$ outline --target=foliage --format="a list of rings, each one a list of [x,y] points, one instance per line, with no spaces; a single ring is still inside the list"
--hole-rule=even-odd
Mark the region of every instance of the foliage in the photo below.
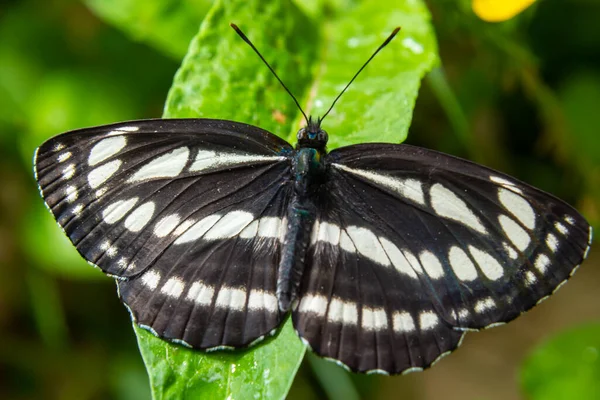
[[[580,327],[561,334],[553,338],[535,350],[525,362],[522,369],[522,385],[529,399],[534,400],[557,400],[568,399],[591,400],[600,398],[600,324],[596,323]]]

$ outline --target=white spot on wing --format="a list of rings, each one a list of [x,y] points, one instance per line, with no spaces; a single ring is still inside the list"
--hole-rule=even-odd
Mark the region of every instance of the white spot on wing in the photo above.
[[[339,169],[371,181],[388,188],[398,193],[405,198],[422,205],[425,205],[425,201],[421,182],[414,179],[401,179],[388,175],[375,173],[371,171],[351,168],[342,164],[332,163],[333,166]]]
[[[117,128],[117,130],[127,132],[135,132],[139,130],[139,127],[137,126],[124,126]]]
[[[281,224],[282,223],[281,218],[277,217],[262,217],[259,221],[258,229],[257,233],[259,237],[268,238],[278,238],[280,234]]]
[[[155,290],[157,287],[161,277],[160,273],[158,271],[150,270],[142,275],[140,279],[142,283],[143,284],[147,287],[152,290]]]
[[[88,182],[91,187],[95,189],[107,181],[120,167],[122,163],[120,160],[113,160],[94,169],[88,175]]]
[[[327,313],[327,317],[328,321],[333,322],[339,322],[343,324],[356,325],[358,322],[358,311],[356,303],[349,302],[345,302],[337,298],[333,298],[329,304],[329,308]]]
[[[376,330],[382,330],[387,329],[388,325],[387,314],[385,310],[381,308],[375,309],[363,307],[362,311],[362,315],[361,324],[362,328],[369,331]]]
[[[439,259],[432,252],[428,251],[423,251],[419,256],[420,261],[423,268],[429,277],[433,279],[438,279],[444,277],[444,271]]]
[[[328,301],[326,297],[319,295],[304,295],[301,300],[298,311],[302,313],[311,313],[315,314],[319,316],[324,316],[327,311],[327,305]]]
[[[110,242],[111,241],[106,240],[100,245],[100,249],[105,252],[104,253],[105,255],[109,257],[114,257],[112,256],[116,255],[117,251],[116,247],[112,246]]]
[[[463,281],[472,281],[479,277],[475,266],[469,257],[464,251],[464,250],[457,246],[453,246],[449,252],[449,261],[452,268],[454,272],[459,279]]]
[[[336,246],[339,244],[341,231],[339,226],[335,224],[327,222],[320,222],[316,221],[313,230],[316,229],[316,234],[314,238],[316,241],[320,241],[328,243]]]
[[[139,130],[139,127],[135,126],[123,126],[109,132],[108,132],[106,136],[122,135],[125,133],[131,132],[135,132]]]
[[[226,287],[222,287],[218,292],[216,303],[216,307],[227,308],[231,310],[235,310],[240,311],[244,310],[246,301],[246,292],[241,289],[230,288]]]
[[[555,229],[560,233],[565,236],[568,234],[568,230],[566,226],[563,224],[559,222],[556,222],[554,225]]]
[[[418,277],[416,273],[407,260],[403,253],[399,250],[397,246],[384,237],[380,237],[379,240],[383,248],[391,262],[397,271],[401,273],[409,276],[414,279],[417,279]]]
[[[533,272],[531,271],[527,271],[525,274],[525,279],[528,286],[530,286],[536,283],[537,279],[537,278]]]
[[[78,192],[76,187],[70,185],[65,188],[65,193],[67,202],[72,203],[77,200],[78,196]]]
[[[126,200],[120,200],[110,204],[102,211],[102,217],[105,223],[112,224],[118,221],[124,217],[134,206],[138,202],[138,197],[136,197]]]
[[[191,285],[186,297],[188,300],[193,301],[197,304],[204,306],[211,305],[214,294],[214,288],[210,286],[205,285],[201,282],[195,282]]]
[[[179,238],[174,241],[174,245],[186,243],[197,240],[203,236],[222,216],[215,214],[206,217],[199,221],[194,224],[186,230],[185,229],[181,229],[184,224],[187,226],[190,222],[186,221],[179,226],[175,231],[176,235],[180,229],[183,233]]]
[[[248,302],[248,309],[253,310],[266,310],[270,312],[278,312],[278,302],[276,297],[274,294],[266,292],[262,290],[252,290],[249,297]]]
[[[65,148],[66,146],[62,143],[59,143],[55,144],[55,145],[53,149],[54,152],[57,152]]]
[[[505,242],[504,241],[503,246],[508,256],[512,259],[517,259],[518,255],[518,254],[514,248],[507,243]]]
[[[71,152],[66,152],[61,154],[57,157],[57,161],[60,163],[61,163],[71,158],[72,154]]]
[[[508,189],[500,188],[498,192],[498,197],[500,201],[508,211],[514,215],[524,226],[531,230],[535,228],[535,213],[530,203],[521,196]]]
[[[550,260],[547,255],[543,254],[539,254],[534,264],[535,268],[542,274],[546,272],[548,267],[550,264]]]
[[[411,332],[415,330],[415,325],[414,320],[411,315],[407,312],[395,312],[393,315],[393,328],[395,332],[400,333]]]
[[[408,179],[404,181],[404,187],[402,188],[402,192],[405,197],[417,203],[424,205],[425,203],[424,195],[421,182],[417,180],[413,179]]]
[[[521,189],[517,187],[515,183],[503,178],[495,176],[490,176],[490,181],[494,182],[503,186],[508,189],[523,195],[523,193]]]
[[[190,169],[191,172],[199,172],[210,169],[233,167],[237,165],[251,164],[272,161],[277,161],[286,159],[285,157],[277,156],[270,156],[256,155],[241,153],[218,153],[213,151],[203,150],[199,150]]]
[[[62,178],[65,180],[67,180],[73,177],[75,173],[75,164],[68,164],[62,171]]]
[[[137,207],[126,219],[124,223],[125,228],[133,232],[139,232],[150,220],[154,214],[155,206],[154,202],[150,201]]]
[[[485,234],[487,233],[484,227],[477,216],[469,208],[466,203],[462,200],[454,193],[439,183],[435,183],[430,189],[431,203],[434,210],[439,216],[450,219],[463,224],[472,229],[480,233]]]
[[[172,277],[161,287],[161,292],[169,297],[176,299],[180,297],[184,289],[184,282],[178,277]]]
[[[173,234],[178,236],[187,231],[187,229],[191,227],[196,221],[193,219],[188,219],[184,221],[174,230]]]
[[[150,179],[158,179],[162,178],[175,177],[180,174],[187,163],[189,155],[189,149],[184,146],[175,149],[164,155],[157,157],[141,167],[135,174],[128,179],[128,182],[135,182]]]
[[[170,214],[159,221],[155,226],[154,230],[154,234],[159,237],[164,237],[171,233],[180,223],[180,218],[178,214]]]
[[[469,246],[469,251],[479,266],[482,271],[488,278],[492,280],[496,280],[502,277],[504,272],[502,267],[500,264],[492,255],[473,246]]]
[[[414,270],[418,273],[423,274],[424,272],[422,267],[415,255],[414,255],[409,251],[405,249],[402,252],[404,256],[413,269]]]
[[[205,240],[212,240],[230,238],[239,234],[254,218],[253,214],[243,211],[231,211],[226,214],[211,227],[204,237]],[[259,228],[260,230],[260,223]]]
[[[355,226],[351,226],[346,228],[346,232],[351,239],[358,252],[368,258],[384,266],[391,265],[388,258],[376,235],[370,229]]]
[[[419,316],[419,321],[420,329],[426,331],[426,330],[430,330],[435,328],[439,322],[439,319],[435,312],[429,311],[424,311],[426,312],[421,312]]]
[[[125,147],[127,142],[125,136],[115,136],[113,137],[109,137],[102,140],[95,144],[91,150],[88,159],[88,164],[92,166],[96,165],[106,160],[112,156],[118,153]]]
[[[484,299],[477,302],[474,307],[475,312],[480,313],[494,309],[496,307],[496,303],[495,302],[491,297],[488,297]]]
[[[519,224],[509,217],[505,215],[500,215],[498,218],[501,226],[505,233],[507,237],[515,246],[518,250],[522,251],[526,250],[530,243],[531,239],[529,235]]]
[[[240,232],[239,237],[245,239],[251,239],[257,237],[258,233],[259,220],[254,220],[248,225]]]
[[[469,310],[465,308],[463,308],[459,310],[458,314],[459,320],[466,320],[469,316]]]
[[[346,232],[347,231],[341,231],[340,238],[340,247],[344,250],[352,253],[356,251],[356,249],[352,241]]]
[[[74,215],[78,215],[83,211],[83,207],[84,208],[82,204],[77,204],[76,207],[75,205],[71,211],[71,213]]]
[[[558,244],[559,244],[558,240],[554,234],[550,233],[549,233],[546,238],[546,244],[548,247],[552,252],[556,252],[558,248]]]

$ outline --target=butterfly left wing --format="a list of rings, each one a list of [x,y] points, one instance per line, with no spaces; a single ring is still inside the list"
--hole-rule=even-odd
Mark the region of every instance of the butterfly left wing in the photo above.
[[[445,154],[406,145],[365,144],[333,150],[324,161],[328,164],[327,181],[318,198],[319,210],[308,254],[307,267],[293,319],[298,334],[320,355],[337,360],[355,371],[397,373],[425,368],[458,346],[465,331],[479,329],[510,321],[551,294],[569,278],[588,253],[591,240],[591,227],[572,207],[550,195],[501,173]]]
[[[135,121],[72,131],[49,140],[38,149],[35,159],[35,170],[41,194],[58,223],[83,257],[106,273],[117,278],[120,295],[137,323],[163,338],[203,349],[244,346],[274,331],[281,323],[284,316],[277,307],[276,290],[276,274],[281,244],[286,224],[282,221],[290,198],[289,181],[290,162],[284,154],[292,149],[286,142],[259,128],[229,121],[201,119]]]

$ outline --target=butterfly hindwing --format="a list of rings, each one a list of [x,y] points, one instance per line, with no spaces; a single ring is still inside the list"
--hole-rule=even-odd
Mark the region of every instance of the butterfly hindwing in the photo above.
[[[569,277],[587,254],[591,237],[591,228],[577,212],[562,201],[498,172],[443,154],[410,146],[367,144],[334,150],[327,156],[328,170],[327,182],[319,197],[320,214],[314,227],[309,262],[312,267],[304,278],[298,307],[293,314],[296,329],[317,353],[340,361],[355,371],[365,372],[374,370],[393,373],[427,367],[441,355],[456,348],[465,330],[484,328],[511,320],[549,295]]]
[[[280,324],[284,316],[279,310],[276,296],[277,268],[286,227],[285,222],[281,217],[287,203],[286,191],[266,190],[250,202],[239,203],[210,216],[206,223],[199,222],[182,235],[154,262],[153,266],[137,278],[118,282],[120,294],[123,300],[131,309],[135,319],[140,325],[151,328],[158,336],[184,343],[195,348],[242,347],[275,330]]]
[[[289,160],[281,154],[292,150],[287,143],[260,129],[228,121],[206,120],[150,120],[118,124],[70,132],[52,139],[41,146],[36,153],[35,167],[41,193],[55,218],[81,254],[90,262],[118,279],[120,294],[137,322],[160,336],[199,348],[246,345],[277,328],[282,318],[276,304],[276,271],[285,224],[283,220],[289,200]]]

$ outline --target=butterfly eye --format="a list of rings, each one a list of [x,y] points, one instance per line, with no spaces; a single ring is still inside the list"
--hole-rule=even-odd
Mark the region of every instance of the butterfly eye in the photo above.
[[[297,139],[300,140],[306,138],[306,132],[305,128],[301,128],[298,132],[297,135]]]
[[[320,130],[318,134],[317,139],[322,142],[326,142],[328,139],[328,135],[326,131],[324,130]]]

